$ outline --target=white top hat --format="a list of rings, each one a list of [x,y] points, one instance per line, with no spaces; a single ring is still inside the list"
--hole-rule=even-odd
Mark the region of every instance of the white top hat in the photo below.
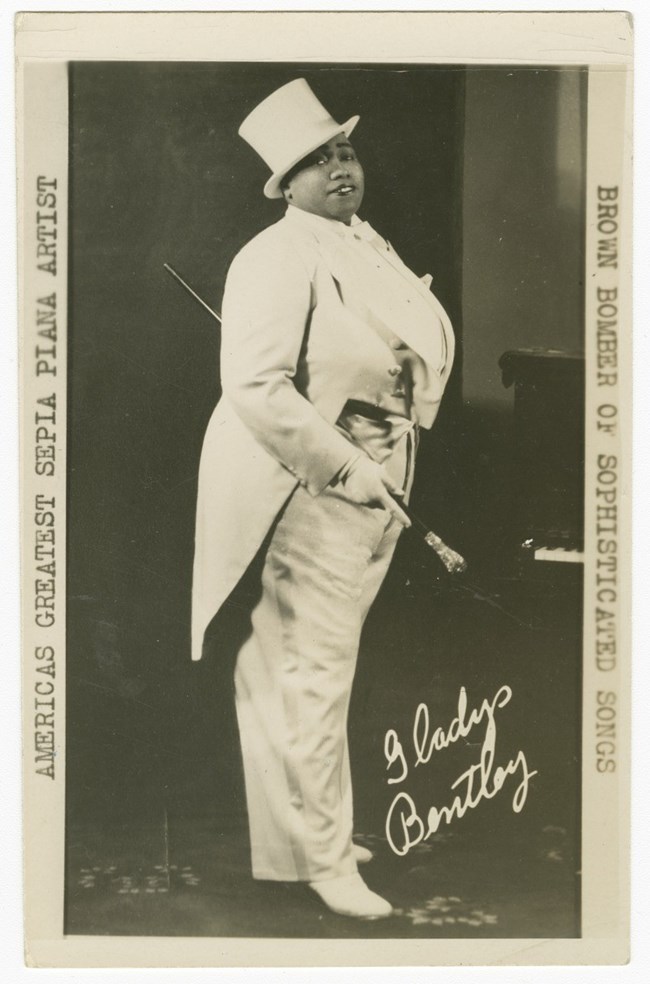
[[[300,78],[285,84],[262,101],[246,118],[241,125],[238,132],[266,162],[273,173],[264,186],[264,195],[269,198],[281,198],[280,182],[286,173],[305,156],[343,131],[348,137],[360,119],[357,114],[341,125],[334,120],[316,97],[305,79]]]

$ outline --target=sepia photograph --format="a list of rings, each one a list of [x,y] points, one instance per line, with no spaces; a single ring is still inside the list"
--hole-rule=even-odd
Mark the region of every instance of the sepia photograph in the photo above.
[[[205,941],[370,941],[388,963],[414,963],[408,941],[428,941],[427,962],[453,963],[480,941],[575,941],[599,937],[605,963],[625,961],[625,828],[615,826],[596,879],[597,802],[621,810],[626,768],[626,530],[620,490],[629,466],[619,443],[626,432],[627,323],[627,37],[611,71],[594,68],[592,51],[546,60],[512,47],[483,60],[457,50],[412,58],[403,42],[357,58],[335,56],[329,23],[311,15],[321,55],[261,58],[243,41],[235,59],[159,51],[134,57],[126,44],[97,54],[23,63],[23,284],[25,500],[29,635],[25,646],[27,821],[56,800],[60,854],[50,913],[62,940],[144,942]],[[37,142],[40,97],[57,105],[58,154]],[[595,933],[588,905],[597,880],[609,886],[610,929]],[[281,34],[279,20],[242,14],[257,34]],[[33,885],[45,841],[26,859]],[[215,35],[238,15],[210,15]],[[603,111],[620,129],[597,129]],[[435,949],[455,940],[455,958]],[[109,14],[91,24],[99,39]],[[592,149],[609,144],[611,163]]]

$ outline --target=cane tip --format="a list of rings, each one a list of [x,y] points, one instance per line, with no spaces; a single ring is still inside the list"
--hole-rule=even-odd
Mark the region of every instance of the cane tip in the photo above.
[[[450,573],[456,575],[464,573],[468,567],[466,560],[463,557],[459,556],[451,561],[449,568]]]

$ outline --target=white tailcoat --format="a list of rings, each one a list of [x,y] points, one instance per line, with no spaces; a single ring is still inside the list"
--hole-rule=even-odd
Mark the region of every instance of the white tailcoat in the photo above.
[[[387,407],[397,358],[386,337],[395,336],[421,357],[429,369],[426,391],[416,400],[418,424],[431,428],[452,366],[454,339],[449,317],[430,290],[364,222],[359,229],[375,248],[354,249],[355,229],[290,207],[284,217],[252,239],[236,256],[229,271],[224,292],[221,355],[222,396],[211,417],[204,439],[199,474],[192,604],[192,659],[201,658],[204,632],[245,571],[277,515],[299,481],[313,495],[318,495],[351,457],[351,444],[334,426],[346,401],[352,398]]]

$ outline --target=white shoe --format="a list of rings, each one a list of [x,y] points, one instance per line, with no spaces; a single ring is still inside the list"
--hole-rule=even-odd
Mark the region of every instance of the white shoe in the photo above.
[[[392,914],[393,910],[390,903],[369,889],[358,874],[345,876],[308,883],[310,888],[315,892],[330,910],[339,914],[365,919],[376,919],[388,917]]]
[[[373,852],[361,845],[357,844],[353,844],[353,855],[358,865],[359,864],[364,864],[370,862],[373,858]]]

